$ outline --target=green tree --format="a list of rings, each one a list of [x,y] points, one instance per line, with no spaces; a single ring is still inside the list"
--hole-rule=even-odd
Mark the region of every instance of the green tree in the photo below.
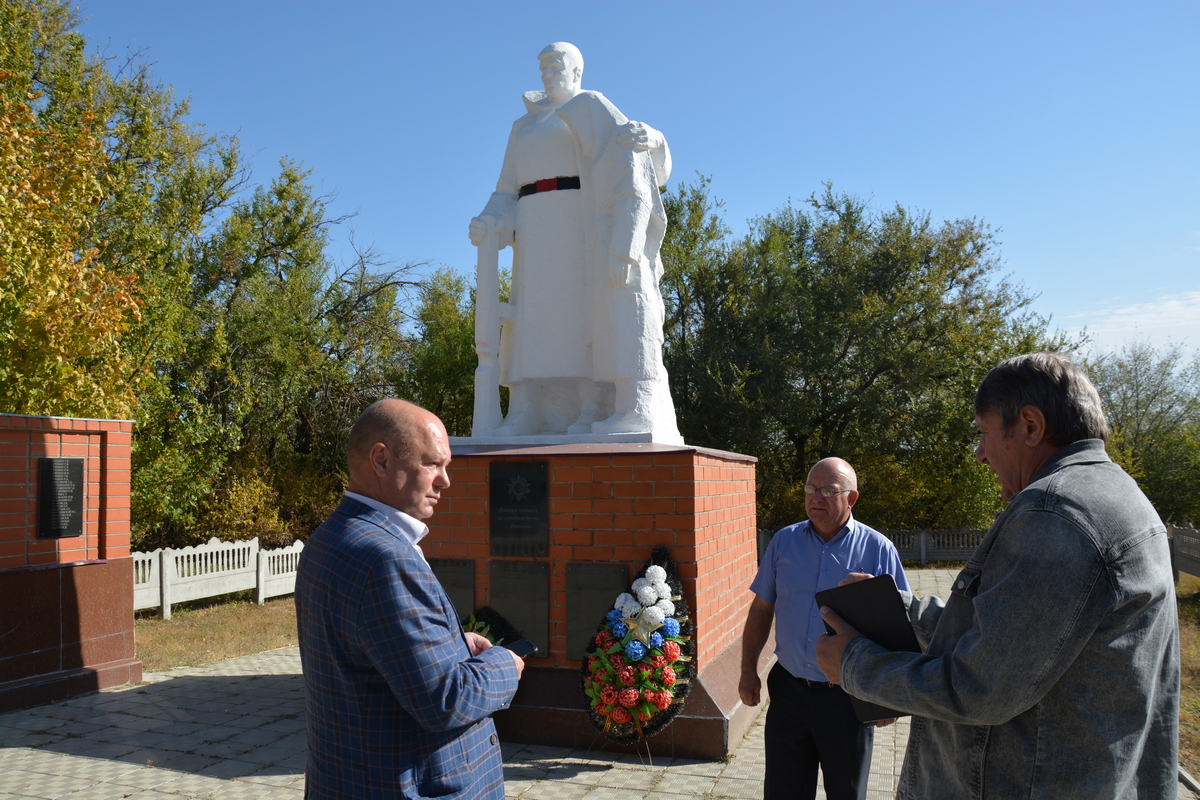
[[[1045,321],[1024,311],[1029,298],[997,276],[999,264],[992,232],[973,219],[933,223],[928,214],[915,214],[901,207],[874,213],[861,201],[827,188],[800,210],[789,205],[755,222],[747,237],[730,242],[702,181],[666,199],[671,221],[664,250],[668,323],[665,355],[682,432],[687,441],[759,456],[759,508],[761,524],[777,526],[803,517],[802,485],[808,469],[823,456],[840,455],[855,464],[863,487],[862,514],[883,527],[933,527],[986,524],[1000,504],[999,495],[986,470],[974,464],[971,400],[979,380],[1001,358],[1040,347],[1065,345],[1047,336]]]
[[[0,295],[0,408],[13,413],[89,416],[128,416],[135,401],[128,382],[129,359],[121,347],[121,336],[138,317],[133,278],[116,274],[97,258],[97,249],[88,245],[90,218],[103,193],[102,179],[106,165],[103,144],[87,120],[77,126],[60,126],[39,121],[31,105],[42,98],[0,67]],[[0,30],[12,34],[20,8],[0,4]],[[5,43],[0,62],[11,66],[10,43]]]
[[[185,386],[226,435],[224,456],[210,485],[214,494],[189,508],[190,513],[159,518],[155,544],[224,534],[224,538],[257,535],[270,545],[285,544],[310,532],[329,511],[344,484],[345,448],[349,427],[364,406],[393,392],[387,378],[408,349],[399,300],[413,282],[407,278],[412,266],[382,270],[369,253],[348,268],[336,270],[325,255],[329,228],[340,221],[325,217],[325,205],[305,182],[307,174],[286,161],[277,180],[230,206],[228,217],[196,253],[190,306],[200,326],[189,343],[207,359],[181,358],[170,366],[175,387]],[[230,526],[228,508],[248,509],[245,525]]]
[[[120,62],[88,55],[74,8],[60,0],[0,0],[1,154],[6,169],[0,179],[0,383],[4,410],[134,417],[132,520],[135,545],[180,544],[229,524],[223,509],[238,508],[252,521],[234,533],[283,539],[311,529],[341,488],[346,430],[364,404],[395,391],[388,381],[406,357],[409,339],[403,332],[408,267],[393,268],[367,251],[348,267],[335,267],[325,256],[329,231],[340,220],[328,219],[300,169],[285,161],[276,180],[234,203],[247,182],[235,139],[208,136],[189,118],[187,106],[156,82],[141,58]]]
[[[403,370],[393,377],[399,395],[429,409],[439,416],[452,436],[469,436],[473,425],[474,372],[478,362],[474,338],[474,295],[465,278],[444,267],[435,271],[422,288],[415,318],[417,335],[411,345]]]
[[[1165,521],[1179,523],[1200,521],[1200,351],[1188,361],[1180,345],[1171,345],[1158,350],[1144,341],[1125,345],[1120,353],[1104,354],[1092,360],[1089,370],[1101,398],[1111,431],[1108,449],[1110,456],[1133,475]]]

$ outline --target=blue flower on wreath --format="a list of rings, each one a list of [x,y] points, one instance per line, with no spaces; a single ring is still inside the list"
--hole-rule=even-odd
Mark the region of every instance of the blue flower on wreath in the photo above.
[[[676,638],[680,632],[680,624],[676,619],[669,617],[662,622],[662,630],[667,638]]]
[[[624,638],[628,632],[628,626],[623,621],[619,621],[612,623],[611,628],[613,635],[618,638]]]
[[[662,648],[664,640],[662,636],[658,631],[651,633],[649,639],[651,648]]]
[[[608,613],[605,618],[610,625],[617,622],[621,620],[622,616],[620,611],[616,609],[611,609]]]
[[[625,653],[628,659],[632,661],[638,661],[643,659],[646,655],[647,651],[645,645],[636,639],[629,642],[625,647]]]

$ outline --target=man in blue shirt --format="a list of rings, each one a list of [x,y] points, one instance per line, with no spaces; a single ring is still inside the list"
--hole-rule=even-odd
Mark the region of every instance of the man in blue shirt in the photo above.
[[[756,665],[774,619],[777,662],[767,679],[771,702],[766,721],[766,769],[764,789],[765,800],[812,800],[816,793],[818,767],[822,770],[825,793],[829,800],[862,800],[866,796],[873,741],[873,726],[857,720],[848,695],[828,681],[818,666],[815,645],[825,628],[815,601],[816,592],[834,587],[850,573],[892,574],[900,590],[910,590],[895,547],[885,536],[852,518],[851,510],[858,498],[856,473],[849,463],[837,457],[820,460],[809,473],[804,489],[807,520],[777,531],[766,551],[751,589],[754,595],[745,625],[739,696],[749,707],[759,704],[761,687]]]
[[[455,610],[418,547],[443,490],[450,485],[447,469],[451,455],[445,427],[433,413],[404,401],[385,398],[365,410],[350,432],[348,488],[340,505],[307,541],[299,563],[295,595],[301,660],[306,685],[307,739],[306,797],[310,799],[434,797],[464,800],[502,800],[504,793],[501,751],[490,715],[510,702],[524,666],[522,659],[474,633],[463,633]]]

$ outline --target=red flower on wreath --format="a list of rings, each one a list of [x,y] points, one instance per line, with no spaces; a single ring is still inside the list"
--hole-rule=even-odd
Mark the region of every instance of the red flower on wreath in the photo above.
[[[604,705],[610,705],[617,702],[618,697],[618,693],[616,688],[610,685],[605,685],[601,690],[601,703]]]
[[[632,717],[628,710],[619,706],[611,712],[611,717],[612,721],[618,724],[624,724],[631,721]]]
[[[615,654],[609,657],[609,661],[613,668],[618,670],[625,666],[624,658],[619,654]]]
[[[619,692],[618,697],[618,702],[623,706],[627,708],[631,708],[637,705],[640,699],[640,693],[637,689],[627,688]]]
[[[656,669],[663,667],[670,663],[666,657],[661,655],[651,657],[650,664]]]
[[[667,659],[668,663],[678,660],[681,654],[681,649],[678,643],[673,641],[668,641],[664,643],[662,650]]]
[[[672,667],[668,666],[662,668],[662,681],[664,685],[669,686],[675,684],[677,677],[676,673]]]
[[[673,699],[671,693],[664,691],[655,692],[655,697],[651,698],[651,702],[660,710],[664,710],[670,706]]]
[[[633,685],[635,681],[635,672],[632,666],[625,666],[616,671],[623,684],[628,687]]]
[[[637,716],[640,721],[649,721],[651,717],[651,714],[643,709],[639,709],[637,712]]]

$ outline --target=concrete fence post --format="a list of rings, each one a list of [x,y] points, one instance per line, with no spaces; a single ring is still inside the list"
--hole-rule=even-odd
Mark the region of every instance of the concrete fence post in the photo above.
[[[928,530],[922,529],[917,533],[919,544],[921,566],[924,566],[927,561],[928,542],[930,534]]]
[[[1170,561],[1172,570],[1174,583],[1179,584],[1180,576],[1176,556],[1176,530],[1174,525],[1166,525],[1168,538]]]
[[[257,605],[265,605],[269,564],[269,554],[261,549],[257,551],[257,574],[255,598]]]
[[[171,619],[171,583],[174,564],[173,551],[167,547],[159,552],[160,584],[160,615],[162,619]]]

